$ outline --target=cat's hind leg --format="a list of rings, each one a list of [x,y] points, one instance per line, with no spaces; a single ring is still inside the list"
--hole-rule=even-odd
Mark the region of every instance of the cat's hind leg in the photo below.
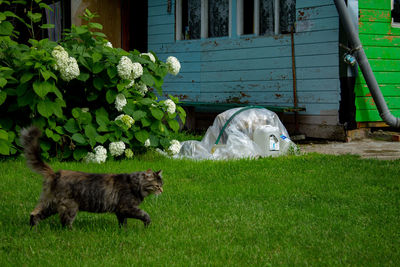
[[[30,224],[31,228],[38,224],[40,221],[45,219],[57,213],[57,211],[53,203],[49,202],[39,202],[39,203],[31,213],[30,216]]]
[[[58,211],[60,218],[61,223],[63,227],[67,227],[71,228],[74,220],[76,216],[79,209],[79,206],[75,201],[71,200],[64,200],[59,202],[58,204],[57,211]]]

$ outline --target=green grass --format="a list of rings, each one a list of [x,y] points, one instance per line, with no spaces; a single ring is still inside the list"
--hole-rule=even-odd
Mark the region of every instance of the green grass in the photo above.
[[[164,193],[158,197],[153,196],[146,198],[141,207],[149,213],[152,219],[151,227],[145,229],[140,221],[129,219],[127,229],[119,229],[115,215],[79,213],[72,230],[61,228],[58,217],[54,216],[40,223],[36,229],[31,230],[28,224],[30,211],[34,208],[41,189],[41,178],[26,168],[22,160],[0,162],[0,266],[175,266],[208,265],[217,266],[320,265],[395,266],[400,264],[400,161],[363,160],[353,156],[332,156],[315,154],[265,159],[215,162],[207,161],[198,162],[168,159],[150,153],[130,161],[111,162],[101,165],[77,163],[51,163],[55,169],[70,169],[91,172],[128,172],[149,169],[164,169]]]

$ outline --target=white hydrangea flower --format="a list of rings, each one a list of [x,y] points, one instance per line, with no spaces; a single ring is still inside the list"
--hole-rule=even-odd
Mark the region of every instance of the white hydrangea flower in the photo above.
[[[143,75],[143,68],[141,64],[136,62],[134,63],[132,63],[132,74],[131,78],[132,80],[138,78]]]
[[[123,107],[127,104],[127,99],[126,101],[125,95],[120,93],[120,94],[117,95],[115,101],[115,107],[118,111],[122,111]]]
[[[125,154],[126,158],[129,158],[127,159],[133,158],[134,155],[132,150],[128,148],[125,150]]]
[[[89,163],[94,162],[96,157],[94,153],[92,152],[88,152],[86,156],[85,156],[83,160],[85,161],[83,162]]]
[[[51,53],[54,58],[58,61],[66,61],[69,57],[68,53],[67,53],[63,47],[58,45],[53,49],[52,53]]]
[[[79,67],[75,58],[69,56],[68,54],[63,47],[59,46],[56,46],[53,50],[51,54],[56,60],[56,64],[54,65],[54,69],[60,71],[60,75],[62,80],[66,81],[69,81],[75,78],[80,75],[80,72]]]
[[[135,121],[134,120],[131,116],[124,114],[122,114],[118,116],[115,119],[115,121],[120,120],[126,125],[130,128]]]
[[[120,141],[118,142],[113,142],[109,144],[109,150],[111,155],[114,156],[119,156],[123,154],[125,150],[126,147],[124,142]]]
[[[106,161],[107,155],[107,150],[102,146],[100,145],[94,148],[94,153],[92,152],[88,152],[84,159],[85,162],[104,163]]]
[[[171,140],[171,143],[168,149],[169,152],[173,155],[178,154],[180,151],[181,147],[181,143],[177,140]]]
[[[167,58],[166,62],[169,74],[177,75],[179,73],[181,66],[180,62],[179,61],[176,57],[171,56]]]
[[[141,64],[136,62],[134,63],[126,56],[122,56],[117,66],[117,70],[120,77],[123,79],[129,80],[133,81],[129,87],[128,85],[128,88],[132,86],[134,81],[132,80],[139,78],[143,73],[143,68]]]
[[[123,79],[129,80],[131,79],[131,75],[133,68],[133,64],[131,60],[126,56],[122,56],[117,67],[118,75]]]
[[[114,48],[113,47],[113,46],[111,42],[109,41],[103,45],[106,47]]]
[[[150,145],[150,139],[147,139],[144,143],[145,148],[146,147],[149,147]]]
[[[148,92],[148,90],[147,86],[143,83],[138,83],[136,87],[139,93],[143,96]]]
[[[74,79],[80,75],[80,72],[79,67],[75,58],[71,57],[70,57],[64,62],[60,62],[57,64],[60,72],[61,78],[62,79],[65,81],[69,81],[73,79]]]
[[[153,63],[157,62],[156,61],[156,60],[153,54],[149,52],[147,53],[141,53],[140,56],[148,56]]]
[[[175,104],[171,99],[168,99],[164,101],[164,103],[167,107],[167,112],[171,114],[175,113],[176,109],[176,105]]]

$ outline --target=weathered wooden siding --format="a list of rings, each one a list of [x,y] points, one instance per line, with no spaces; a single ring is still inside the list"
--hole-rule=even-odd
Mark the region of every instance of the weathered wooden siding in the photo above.
[[[290,34],[274,36],[248,36],[176,41],[174,39],[174,7],[169,15],[167,11],[167,1],[155,0],[149,2],[149,49],[155,52],[161,59],[165,59],[170,55],[174,55],[180,60],[182,67],[181,72],[175,77],[170,76],[165,79],[164,92],[179,96],[182,100],[209,102],[226,102],[232,101],[245,103],[284,106],[293,106],[293,91],[291,45],[291,39]],[[297,79],[298,105],[307,108],[300,119],[300,123],[316,125],[338,125],[338,114],[340,93],[339,76],[338,39],[339,21],[337,12],[332,0],[313,1],[309,0],[296,0],[297,28],[294,39],[295,45]]]
[[[360,14],[359,25],[359,35],[375,76],[389,108],[396,117],[400,117],[400,28],[392,27],[391,20],[391,0],[382,0],[378,1],[370,0],[359,0],[359,10]],[[357,109],[356,116],[356,121],[363,122],[382,121],[361,72],[359,72],[356,87],[356,105]]]

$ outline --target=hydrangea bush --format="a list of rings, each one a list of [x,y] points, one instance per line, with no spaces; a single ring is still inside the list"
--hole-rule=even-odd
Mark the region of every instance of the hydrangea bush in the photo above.
[[[169,74],[178,75],[180,68],[179,60],[174,57],[169,57],[166,62],[161,62],[153,52],[141,53],[137,50],[128,52],[122,49],[113,47],[104,34],[100,32],[102,25],[90,21],[96,16],[86,9],[83,17],[88,23],[78,27],[73,25],[65,34],[65,38],[57,43],[45,39],[39,41],[31,39],[30,46],[16,43],[12,36],[18,33],[13,29],[5,34],[1,27],[7,20],[0,21],[0,112],[0,154],[5,155],[16,154],[21,150],[17,136],[21,128],[30,124],[36,124],[43,130],[44,134],[41,146],[45,158],[56,156],[63,159],[72,159],[100,163],[105,162],[107,158],[131,158],[136,154],[151,148],[156,148],[177,153],[179,144],[170,140],[170,133],[179,131],[178,117],[184,123],[186,114],[178,104],[178,99],[171,96],[163,100],[162,86],[164,77]],[[0,12],[0,17],[11,18],[11,14]]]

